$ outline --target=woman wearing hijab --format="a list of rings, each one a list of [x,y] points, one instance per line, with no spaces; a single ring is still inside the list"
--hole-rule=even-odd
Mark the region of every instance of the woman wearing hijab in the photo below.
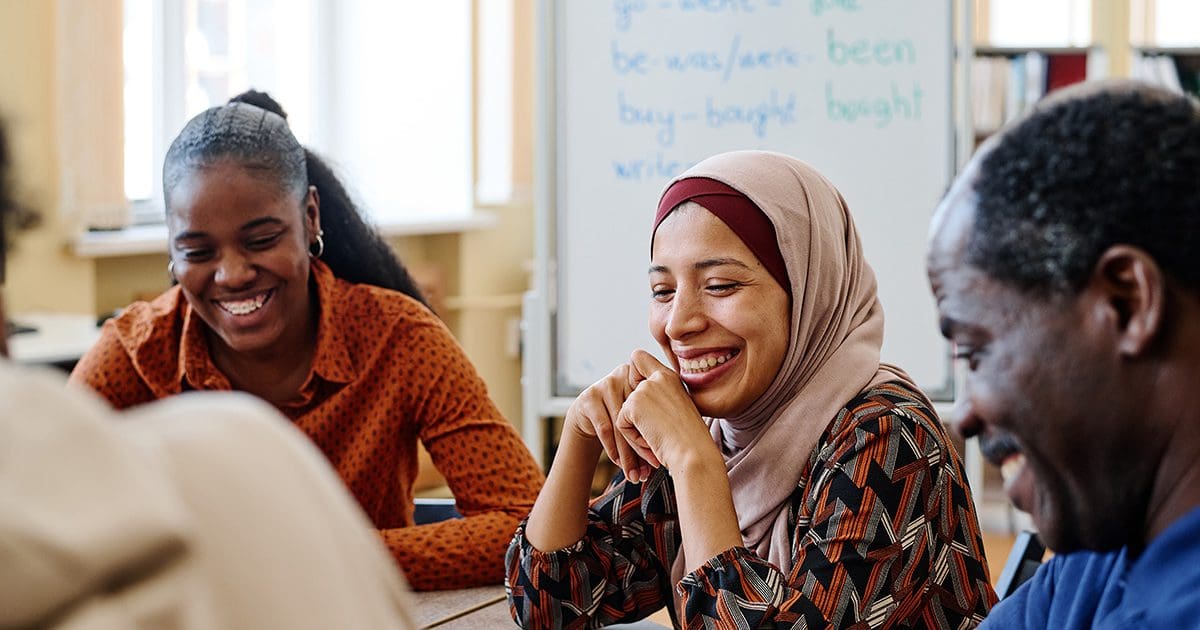
[[[511,612],[523,627],[591,627],[640,619],[667,604],[676,627],[968,627],[980,621],[994,602],[977,521],[962,465],[930,403],[902,370],[879,362],[884,320],[872,273],[845,203],[832,184],[806,164],[779,153],[744,151],[721,154],[698,164],[670,184],[659,202],[651,244],[649,327],[671,365],[667,367],[643,350],[580,395],[566,415],[561,442],[544,489],[509,547],[507,565]],[[601,448],[623,469],[606,493],[588,504],[589,486]]]

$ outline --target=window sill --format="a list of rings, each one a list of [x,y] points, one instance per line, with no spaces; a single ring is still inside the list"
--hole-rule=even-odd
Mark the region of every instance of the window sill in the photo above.
[[[112,231],[89,231],[75,236],[70,243],[72,253],[79,258],[99,258],[154,254],[165,254],[167,250],[167,231],[164,224],[134,226]],[[431,218],[425,217],[407,220],[386,220],[377,224],[378,231],[386,238],[461,233],[489,228],[497,223],[496,215],[487,211],[475,210],[463,216],[448,218]]]

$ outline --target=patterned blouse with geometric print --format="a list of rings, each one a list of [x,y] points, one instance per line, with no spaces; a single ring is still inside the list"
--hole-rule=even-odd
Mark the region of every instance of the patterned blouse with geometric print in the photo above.
[[[960,459],[935,414],[908,388],[894,381],[859,395],[841,410],[815,448],[791,501],[793,567],[788,576],[744,546],[729,549],[683,577],[678,586],[686,612],[682,625],[674,605],[667,606],[677,628],[971,628],[982,620],[996,600],[990,581],[974,506]],[[514,619],[525,628],[585,628],[639,620],[673,601],[669,572],[681,544],[673,482],[662,468],[641,484],[626,483],[620,475],[605,493],[591,502],[585,536],[567,549],[541,553],[526,541],[523,521],[506,555],[509,602]]]

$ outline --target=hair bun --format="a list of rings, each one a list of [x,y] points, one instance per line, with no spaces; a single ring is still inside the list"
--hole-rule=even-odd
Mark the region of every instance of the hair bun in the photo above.
[[[265,92],[250,89],[229,99],[230,104],[238,102],[246,103],[276,114],[287,120],[287,114],[280,104]]]

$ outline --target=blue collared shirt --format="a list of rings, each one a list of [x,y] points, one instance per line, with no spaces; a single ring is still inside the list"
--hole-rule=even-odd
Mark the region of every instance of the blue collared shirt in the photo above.
[[[1079,552],[1056,556],[1040,567],[1034,576],[1011,596],[995,606],[980,628],[1113,629],[1149,628],[1200,628],[1200,508],[1196,508],[1174,523],[1151,543],[1138,558],[1131,559],[1126,548],[1106,553]]]

